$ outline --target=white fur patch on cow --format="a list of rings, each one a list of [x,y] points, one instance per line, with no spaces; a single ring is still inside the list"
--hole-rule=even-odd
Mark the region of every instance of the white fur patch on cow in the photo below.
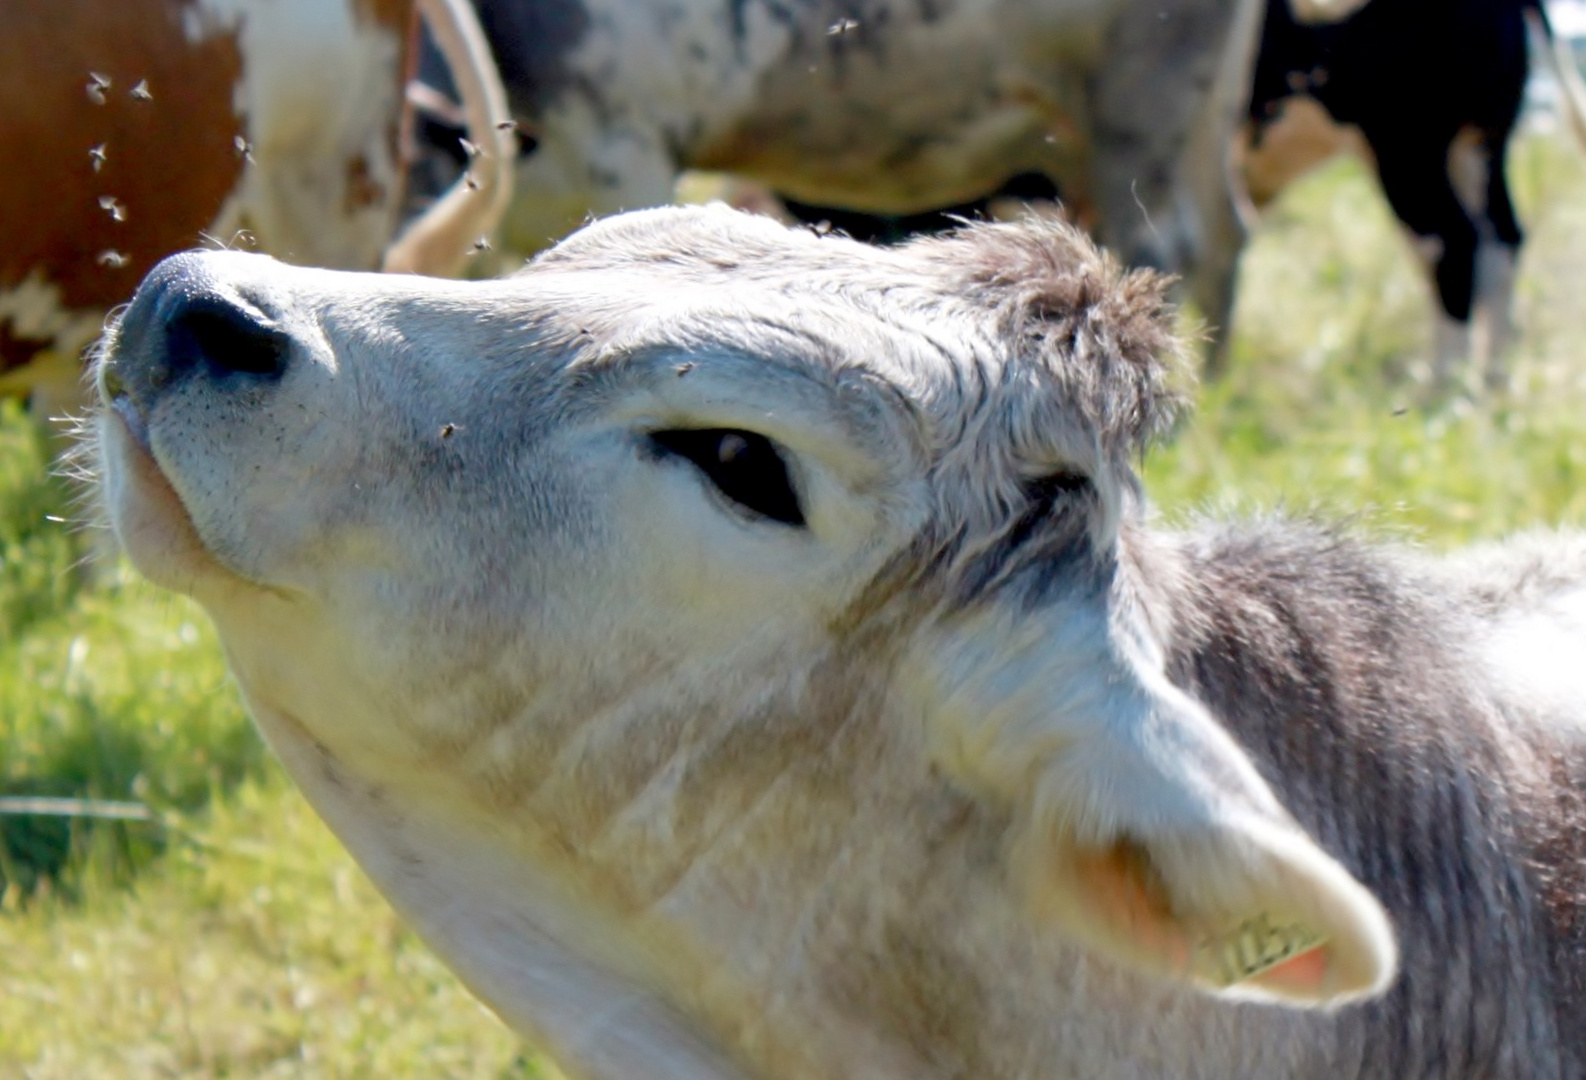
[[[1538,713],[1586,736],[1586,721],[1582,718],[1580,704],[1586,696],[1586,604],[1586,587],[1549,598],[1537,607],[1507,615],[1496,624],[1487,637],[1483,655],[1500,685],[1517,699],[1533,703]]]
[[[237,33],[244,72],[234,91],[233,109],[251,157],[242,182],[216,218],[209,232],[220,244],[250,247],[241,233],[256,233],[277,256],[298,263],[356,268],[372,266],[394,230],[402,179],[391,145],[392,120],[401,110],[401,39],[384,27],[360,24],[353,4],[315,0],[206,0],[184,13],[184,30],[196,42],[220,33]],[[305,205],[327,209],[311,219],[302,212]]]
[[[84,312],[63,306],[59,288],[44,279],[40,271],[34,270],[18,285],[0,291],[0,325],[9,324],[11,336],[49,343],[52,351],[80,352],[101,330],[103,316],[98,312]]]

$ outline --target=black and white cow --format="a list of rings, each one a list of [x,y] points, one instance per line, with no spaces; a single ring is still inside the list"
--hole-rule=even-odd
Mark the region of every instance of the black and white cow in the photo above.
[[[1268,0],[1251,92],[1241,171],[1254,204],[1263,205],[1300,173],[1351,144],[1373,162],[1390,207],[1415,240],[1431,279],[1437,307],[1434,381],[1441,391],[1454,380],[1454,363],[1470,352],[1473,325],[1480,324],[1488,386],[1499,389],[1508,377],[1501,356],[1511,334],[1510,308],[1517,256],[1523,237],[1505,177],[1506,153],[1519,115],[1529,71],[1528,40],[1550,63],[1563,88],[1563,101],[1577,135],[1582,135],[1582,88],[1572,60],[1561,56],[1540,0],[1372,0],[1339,22],[1308,24],[1296,19],[1287,0]]]

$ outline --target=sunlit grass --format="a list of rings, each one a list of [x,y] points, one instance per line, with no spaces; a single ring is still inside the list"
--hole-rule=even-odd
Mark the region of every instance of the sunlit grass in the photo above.
[[[68,490],[48,476],[45,449],[24,416],[0,411],[0,738],[0,795],[45,794],[135,801],[152,809],[157,823],[112,823],[0,814],[0,1078],[270,1077],[513,1078],[540,1075],[517,1041],[481,1009],[399,923],[274,767],[243,715],[207,623],[191,603],[144,585],[123,568],[74,569],[82,549],[55,518],[72,516]],[[1439,546],[1529,526],[1586,522],[1586,442],[1578,437],[1586,390],[1586,168],[1572,146],[1528,138],[1511,167],[1530,241],[1522,269],[1515,390],[1507,402],[1422,411],[1417,381],[1429,342],[1428,300],[1418,269],[1367,173],[1351,163],[1338,163],[1288,192],[1265,224],[1245,262],[1232,365],[1224,382],[1203,388],[1197,412],[1147,465],[1147,483],[1166,520],[1277,507],[1355,517],[1360,527]]]
[[[83,514],[70,488],[51,473],[47,449],[29,420],[10,404],[0,415],[0,607],[7,633],[0,641],[0,796],[70,795],[113,800],[135,799],[159,811],[197,809],[245,776],[258,774],[266,756],[230,688],[212,631],[194,604],[149,586],[120,564],[95,570],[83,561],[92,544],[69,533],[62,519]],[[75,885],[75,853],[94,847],[97,874],[122,878],[164,843],[149,827],[20,815],[0,815],[0,896]]]
[[[273,774],[235,787],[203,814],[172,819],[167,852],[129,888],[98,879],[89,860],[78,901],[38,900],[0,915],[0,1076],[48,1080],[96,1080],[121,1077],[450,1078],[457,1080],[522,1080],[543,1076],[515,1038],[478,1004],[398,920],[300,798]]]

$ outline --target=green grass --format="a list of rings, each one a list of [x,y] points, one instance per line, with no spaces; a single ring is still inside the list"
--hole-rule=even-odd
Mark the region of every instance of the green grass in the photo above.
[[[23,415],[0,409],[0,745],[0,795],[45,794],[139,801],[157,812],[159,823],[115,823],[0,815],[0,1078],[426,1077],[507,1079],[545,1075],[520,1043],[480,1008],[399,923],[271,763],[242,713],[206,621],[189,602],[146,586],[119,565],[89,575],[74,566],[80,549],[56,518],[73,516],[68,489],[48,476],[44,447]],[[1147,466],[1147,482],[1166,520],[1274,507],[1355,516],[1364,526],[1438,547],[1523,527],[1586,521],[1586,447],[1578,434],[1586,386],[1586,167],[1573,147],[1534,137],[1521,143],[1511,170],[1531,240],[1522,270],[1515,393],[1504,403],[1426,412],[1415,406],[1429,329],[1426,288],[1371,180],[1359,166],[1340,162],[1297,186],[1276,206],[1247,255],[1229,377],[1201,391],[1199,411]]]
[[[232,789],[200,816],[176,820],[165,855],[129,888],[85,875],[81,899],[36,901],[0,914],[0,1076],[47,1080],[130,1077],[451,1078],[458,1080],[520,1080],[548,1076],[494,1017],[477,1004],[389,910],[300,798],[269,773]]]
[[[73,541],[62,520],[81,513],[67,484],[51,474],[44,439],[12,403],[0,413],[0,615],[8,633],[0,645],[0,795],[69,795],[141,802],[160,812],[193,811],[246,777],[262,775],[267,755],[234,697],[209,624],[193,605],[141,582],[124,564],[106,568],[92,588],[93,571],[81,561],[88,543]],[[121,880],[165,844],[161,831],[142,824],[112,825],[10,815],[0,817],[0,895],[14,905],[19,895],[62,886],[74,893],[79,865],[91,865],[100,879]]]

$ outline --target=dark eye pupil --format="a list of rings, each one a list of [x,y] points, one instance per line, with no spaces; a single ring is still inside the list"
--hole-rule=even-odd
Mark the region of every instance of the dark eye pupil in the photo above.
[[[653,432],[649,437],[653,446],[664,454],[686,459],[699,469],[726,498],[754,514],[784,524],[803,527],[805,519],[782,456],[770,440],[756,433],[732,429],[676,429]]]

